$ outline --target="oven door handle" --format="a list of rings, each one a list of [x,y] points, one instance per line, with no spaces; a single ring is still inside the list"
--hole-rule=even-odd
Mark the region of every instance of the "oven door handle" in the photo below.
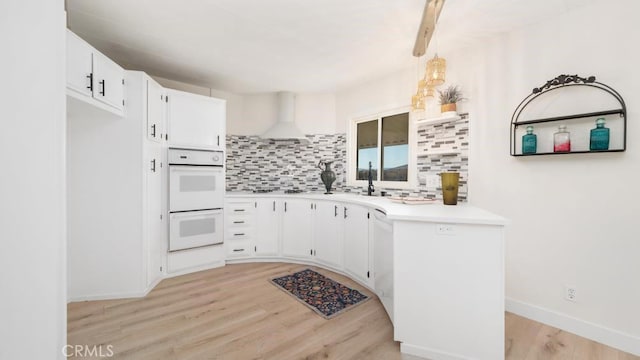
[[[214,216],[218,215],[222,215],[222,210],[209,210],[205,211],[200,211],[186,212],[174,213],[169,216],[173,219],[196,218],[205,218]]]

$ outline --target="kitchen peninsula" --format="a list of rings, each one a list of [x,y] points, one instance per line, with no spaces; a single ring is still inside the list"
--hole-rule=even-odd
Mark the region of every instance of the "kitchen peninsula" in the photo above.
[[[394,326],[394,339],[401,342],[401,352],[428,358],[500,358],[504,352],[504,228],[508,220],[472,205],[445,206],[440,203],[421,205],[396,204],[387,198],[340,193],[331,195],[304,193],[292,195],[281,193],[256,194],[227,191],[225,209],[225,241],[228,263],[260,261],[282,261],[316,265],[344,274],[375,292],[383,304]]]

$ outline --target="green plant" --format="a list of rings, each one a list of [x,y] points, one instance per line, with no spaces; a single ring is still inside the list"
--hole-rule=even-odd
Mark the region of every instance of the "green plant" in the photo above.
[[[441,105],[448,104],[454,104],[464,99],[462,95],[461,91],[458,86],[451,85],[446,89],[442,91],[438,90],[440,102]]]

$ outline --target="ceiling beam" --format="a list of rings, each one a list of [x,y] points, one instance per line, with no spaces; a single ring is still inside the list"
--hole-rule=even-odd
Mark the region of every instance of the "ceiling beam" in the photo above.
[[[425,54],[432,36],[435,29],[436,17],[439,18],[445,0],[426,0],[425,7],[422,15],[422,19],[418,31],[413,51],[413,56],[420,57]]]

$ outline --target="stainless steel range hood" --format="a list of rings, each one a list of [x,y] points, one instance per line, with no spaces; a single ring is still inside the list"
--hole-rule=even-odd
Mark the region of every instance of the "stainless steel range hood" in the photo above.
[[[276,123],[260,137],[267,139],[272,139],[277,141],[298,140],[302,143],[306,144],[310,143],[308,139],[297,127],[294,122],[295,116],[295,95],[290,92],[278,92],[278,117]]]

